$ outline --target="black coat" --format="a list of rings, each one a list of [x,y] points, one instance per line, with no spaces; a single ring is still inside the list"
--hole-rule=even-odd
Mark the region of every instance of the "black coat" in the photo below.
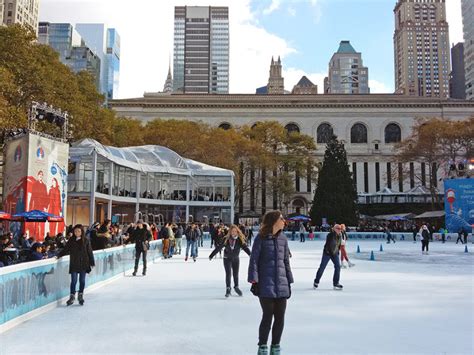
[[[324,247],[324,253],[328,255],[333,256],[337,255],[338,252],[341,244],[341,235],[337,235],[334,231],[332,231],[327,235],[326,240]]]
[[[136,228],[131,234],[131,243],[135,243],[135,249],[141,251],[145,251],[149,250],[148,243],[152,238],[151,233],[145,228],[141,228],[143,229]]]
[[[224,258],[232,259],[237,258],[238,258],[241,250],[242,249],[249,255],[251,254],[250,250],[247,246],[246,244],[242,244],[240,238],[237,238],[235,242],[234,248],[231,247],[231,242],[230,238],[229,238],[221,244],[216,247],[209,257],[212,259],[214,256],[224,248]]]
[[[64,249],[58,254],[58,258],[66,255],[70,255],[69,273],[76,272],[84,272],[90,273],[92,268],[90,267],[95,266],[95,262],[93,252],[89,240],[85,237],[81,238],[80,240],[76,240],[76,236],[71,236],[68,241]]]

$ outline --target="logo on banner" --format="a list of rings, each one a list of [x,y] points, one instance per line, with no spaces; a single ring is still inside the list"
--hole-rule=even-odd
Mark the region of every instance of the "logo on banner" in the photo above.
[[[16,162],[17,162],[21,161],[22,155],[22,150],[20,145],[15,149],[14,160]]]
[[[43,148],[42,147],[38,147],[36,154],[38,159],[44,159],[45,153]]]

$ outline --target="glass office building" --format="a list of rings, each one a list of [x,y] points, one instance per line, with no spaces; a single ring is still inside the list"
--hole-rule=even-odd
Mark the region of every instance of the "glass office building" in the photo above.
[[[120,65],[120,37],[118,33],[115,29],[107,29],[107,47],[106,51],[107,61],[107,98],[110,100],[114,98],[117,94],[119,85]]]
[[[175,7],[173,72],[174,80],[173,88],[175,92],[188,93],[229,93],[229,23],[227,7],[217,7],[181,6]]]
[[[234,213],[234,175],[232,171],[211,166],[184,158],[168,148],[153,145],[135,147],[121,148],[105,146],[91,139],[85,139],[72,145],[70,149],[70,161],[68,185],[68,224],[80,223],[89,225],[96,221],[102,221],[107,218],[122,223],[132,222],[139,218],[152,222],[160,223],[169,221],[180,222],[191,221],[232,223]]]

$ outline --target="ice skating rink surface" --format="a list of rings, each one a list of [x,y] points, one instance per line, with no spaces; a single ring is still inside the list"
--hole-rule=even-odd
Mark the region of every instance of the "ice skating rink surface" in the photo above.
[[[320,260],[323,241],[289,242],[293,256],[291,261],[295,282],[287,308],[285,327],[281,344],[282,354],[473,354],[474,292],[474,244],[468,243],[469,253],[464,253],[464,246],[438,242],[430,243],[430,255],[422,255],[420,242],[401,241],[394,244],[387,244],[383,241],[366,241],[350,240],[347,249],[356,267],[342,270],[341,279],[344,288],[342,292],[332,290],[333,265],[329,263],[318,290],[313,290],[312,283]],[[209,241],[205,241],[205,248],[200,248],[198,262],[184,261],[184,256],[178,256],[149,265],[147,277],[132,277],[131,273],[101,288],[85,293],[86,305],[61,306],[28,321],[0,335],[0,354],[256,354],[258,329],[261,313],[258,299],[250,293],[247,278],[248,256],[241,253],[240,284],[245,296],[225,298],[224,269],[220,258],[209,261]],[[369,261],[369,254],[373,249],[376,261]],[[356,253],[357,245],[361,246],[361,253]],[[384,252],[379,251],[382,242]]]

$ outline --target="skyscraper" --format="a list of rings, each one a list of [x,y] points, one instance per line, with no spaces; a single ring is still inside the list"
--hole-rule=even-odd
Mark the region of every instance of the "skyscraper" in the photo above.
[[[398,0],[394,10],[395,20],[394,45],[395,63],[395,82],[396,92],[408,95],[415,96],[449,97],[449,89],[450,59],[449,34],[449,28],[446,18],[445,0]]]
[[[466,99],[474,100],[474,1],[470,0],[462,0],[462,15],[463,19],[464,41],[464,53],[465,75],[466,95]]]
[[[119,86],[120,68],[120,37],[118,33],[115,29],[108,29],[107,32],[106,60],[107,72],[107,99],[110,100],[114,99],[117,94]]]
[[[282,66],[281,61],[279,56],[277,61],[274,61],[274,59],[272,56],[269,74],[269,80],[267,86],[267,94],[284,94],[284,79],[282,76]]]
[[[350,43],[350,41],[341,41],[337,52],[332,57],[329,64],[329,71],[328,80],[326,84],[325,93],[336,94],[367,94],[371,92],[368,85],[368,68],[363,66],[362,56],[360,52],[356,52]]]
[[[170,66],[164,86],[163,93],[170,94],[173,92],[173,80],[171,72],[171,66]]]
[[[4,9],[4,5],[3,0],[0,0],[0,27],[4,25],[3,21]]]
[[[228,7],[216,7],[180,6],[175,8],[174,39],[174,61],[173,70],[174,81],[173,88],[175,92],[190,93],[229,93],[229,28]]]
[[[449,84],[450,97],[456,99],[466,99],[465,80],[464,52],[464,46],[462,42],[457,44],[451,48],[452,68]]]
[[[0,0],[0,2],[3,2],[3,24],[8,25],[17,24],[21,24],[30,27],[37,35],[38,31],[38,24],[39,0]],[[2,17],[0,15],[0,20]]]
[[[106,30],[105,24],[76,24],[76,29],[84,40],[86,45],[95,53],[98,55],[101,60],[100,92],[105,95],[107,99],[111,99],[117,90],[119,83],[120,57],[120,37],[115,29],[110,29]],[[110,73],[114,76],[112,78],[108,77]]]
[[[40,22],[38,29],[38,42],[42,44],[48,45],[58,52],[61,62],[69,67],[73,71],[77,73],[84,70],[89,72],[94,78],[97,89],[100,89],[101,68],[100,67],[101,61],[98,55],[86,45],[82,38],[70,23],[58,23]]]

